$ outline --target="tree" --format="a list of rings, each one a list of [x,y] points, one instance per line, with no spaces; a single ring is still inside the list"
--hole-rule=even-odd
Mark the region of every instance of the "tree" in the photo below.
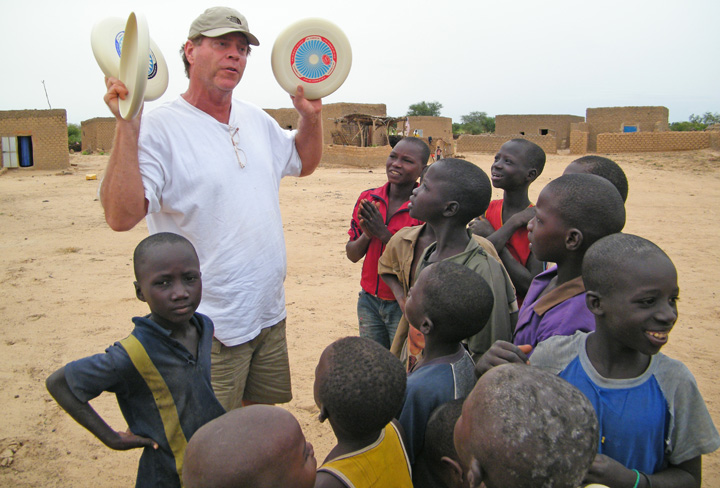
[[[486,112],[475,111],[461,117],[463,129],[464,133],[474,134],[487,133],[495,132],[495,118],[487,116]]]
[[[410,116],[440,116],[440,111],[443,107],[443,105],[437,101],[429,102],[422,101],[415,104],[410,105],[407,115]]]
[[[710,125],[720,123],[720,113],[715,113],[707,112],[701,116],[693,114],[689,117],[689,121],[678,122],[674,122],[669,125],[670,130],[675,131],[703,131]]]
[[[70,123],[68,125],[68,148],[75,151],[79,151],[81,147],[81,128],[78,124]]]
[[[68,123],[68,143],[76,143],[81,142],[81,129],[79,125],[72,123]]]
[[[493,133],[495,130],[495,121],[494,117],[490,117],[484,112],[475,111],[461,117],[462,123],[453,123],[452,126],[453,134],[470,134]]]

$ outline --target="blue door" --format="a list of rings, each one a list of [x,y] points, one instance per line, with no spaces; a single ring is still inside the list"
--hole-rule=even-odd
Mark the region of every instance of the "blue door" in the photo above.
[[[19,163],[20,167],[29,167],[33,166],[33,158],[32,143],[31,136],[18,136],[18,143]]]

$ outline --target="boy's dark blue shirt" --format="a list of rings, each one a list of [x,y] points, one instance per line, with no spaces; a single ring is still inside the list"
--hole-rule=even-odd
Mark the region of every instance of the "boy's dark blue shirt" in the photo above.
[[[180,487],[180,482],[173,454],[165,434],[165,430],[152,393],[122,346],[117,342],[105,352],[69,363],[65,368],[65,373],[70,390],[81,402],[88,402],[104,391],[115,393],[122,413],[130,429],[134,434],[153,439],[160,447],[156,450],[146,447],[140,459],[136,487]],[[140,342],[167,385],[176,407],[184,435],[188,441],[196,430],[209,421],[223,414],[224,410],[215,397],[210,383],[211,345],[214,329],[211,319],[197,312],[191,321],[198,328],[198,358],[194,357],[184,346],[170,336],[170,332],[146,317],[134,317],[135,327],[132,333]]]

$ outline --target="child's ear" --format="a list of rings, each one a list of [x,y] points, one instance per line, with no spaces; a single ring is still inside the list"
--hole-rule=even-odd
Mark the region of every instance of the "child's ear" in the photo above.
[[[423,335],[427,335],[431,334],[434,329],[434,325],[431,319],[425,315],[424,314],[422,323],[417,327],[416,327]]]
[[[318,416],[318,420],[322,423],[329,418],[329,414],[326,408],[324,406],[320,408],[320,412]]]
[[[450,201],[445,204],[445,208],[443,214],[444,217],[451,217],[453,216],[459,211],[460,207],[459,203],[456,201]]]
[[[441,463],[447,470],[449,474],[450,482],[447,486],[456,487],[463,487],[463,470],[458,461],[452,459],[447,456],[443,456],[441,459]]]
[[[136,297],[141,301],[144,302],[146,301],[143,294],[140,286],[138,282],[134,280],[133,284],[135,288]]]
[[[602,305],[601,295],[597,292],[589,290],[590,291],[586,291],[586,297],[585,299],[587,308],[591,311],[590,312],[597,316],[604,316],[604,311]]]
[[[583,234],[579,229],[575,228],[571,228],[567,230],[565,237],[565,246],[568,251],[577,251],[582,248],[583,238]]]
[[[538,174],[537,170],[536,168],[532,168],[530,169],[529,169],[527,174],[526,179],[527,182],[531,182],[535,180],[537,178]]]

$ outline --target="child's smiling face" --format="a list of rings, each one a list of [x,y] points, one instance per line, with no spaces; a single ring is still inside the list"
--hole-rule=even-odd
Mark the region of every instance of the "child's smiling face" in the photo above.
[[[519,144],[513,141],[509,141],[502,145],[500,149],[495,156],[494,161],[491,167],[491,180],[493,187],[508,190],[512,190],[523,187],[534,179],[538,171],[528,165],[526,150]]]
[[[677,282],[677,271],[668,257],[658,253],[635,260],[626,261],[616,273],[623,273],[615,279],[615,283],[609,291],[600,297],[599,304],[601,308],[602,318],[598,325],[612,338],[626,347],[648,355],[656,354],[667,343],[669,334],[678,318],[677,305],[679,290]]]
[[[414,183],[420,176],[425,165],[421,158],[421,151],[417,144],[402,140],[395,145],[386,162],[386,172],[388,180],[392,184],[405,184]]]

